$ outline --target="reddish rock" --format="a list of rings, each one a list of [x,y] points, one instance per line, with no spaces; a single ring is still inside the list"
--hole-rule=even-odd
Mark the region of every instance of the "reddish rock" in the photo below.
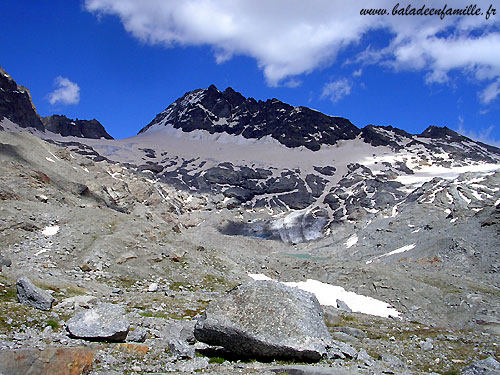
[[[116,345],[117,350],[124,352],[128,354],[139,356],[143,356],[144,355],[149,351],[149,347],[146,345],[137,344],[129,343],[121,343]]]
[[[72,348],[47,348],[43,350],[31,349],[7,350],[0,351],[0,374],[5,375],[22,375],[26,374],[35,375],[79,375],[88,372],[91,368],[96,350],[91,348],[76,347]]]

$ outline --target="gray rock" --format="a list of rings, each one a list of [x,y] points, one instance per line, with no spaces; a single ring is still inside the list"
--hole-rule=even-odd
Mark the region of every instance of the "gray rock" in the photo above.
[[[196,322],[192,321],[172,320],[167,322],[161,327],[161,331],[160,336],[166,340],[176,339],[190,343],[195,343],[194,332],[194,328]]]
[[[427,338],[425,341],[421,341],[420,344],[421,349],[427,351],[431,350],[434,348],[433,341],[431,338]]]
[[[337,299],[336,301],[338,309],[347,312],[352,312],[352,311],[349,307],[344,301]]]
[[[176,339],[171,339],[168,343],[169,353],[181,359],[190,359],[195,358],[195,348],[187,343],[187,342],[182,340]]]
[[[180,339],[185,341],[190,344],[194,344],[196,341],[196,339],[194,335],[194,322],[188,322],[188,324],[185,324],[182,328],[180,332]]]
[[[366,337],[365,331],[364,333],[362,330],[355,328],[343,326],[344,327],[336,327],[335,330],[341,332],[345,333],[351,336],[361,339],[362,339]]]
[[[208,367],[209,363],[209,359],[205,357],[198,357],[191,360],[185,361],[180,361],[172,363],[166,364],[164,370],[170,373],[175,372],[186,373],[190,373],[197,372],[204,369]],[[164,373],[165,375],[168,373]]]
[[[253,281],[237,287],[224,296],[210,303],[203,317],[197,322],[194,332],[196,338],[200,341],[213,345],[218,345],[235,354],[243,357],[266,358],[285,358],[301,360],[320,360],[326,353],[327,348],[332,342],[323,319],[322,310],[317,299],[313,294],[272,281]]]
[[[129,342],[137,342],[141,343],[145,341],[147,337],[147,331],[140,327],[138,327],[133,330],[129,331],[128,336],[127,334],[126,341]]]
[[[479,360],[464,368],[462,370],[460,373],[462,375],[500,375],[500,363],[493,358],[494,357],[490,357],[483,360]]]
[[[269,369],[273,372],[277,374],[302,375],[351,375],[358,374],[358,372],[352,372],[348,370],[335,369],[335,370],[329,367],[323,367],[308,365],[287,365]]]
[[[159,287],[158,283],[151,283],[148,288],[148,292],[154,292],[158,291]]]
[[[347,357],[351,358],[351,359],[356,357],[357,355],[357,350],[350,345],[346,343],[339,341],[333,341],[330,345],[328,349],[327,355],[329,359],[335,359],[339,358],[344,359]]]
[[[384,364],[385,365],[391,368],[404,369],[406,368],[406,366],[400,359],[395,356],[391,354],[385,353],[381,354],[381,359]]]
[[[0,256],[0,266],[4,266],[9,267],[13,264],[12,263],[11,259],[4,257],[1,255]]]
[[[339,332],[335,331],[333,332],[331,332],[331,334],[334,340],[339,340],[345,342],[356,344],[360,344],[360,340],[350,335],[343,332]]]
[[[16,281],[17,291],[17,296],[20,303],[33,307],[38,309],[47,311],[51,309],[54,299],[47,291],[41,289],[36,286],[26,277],[22,277]]]
[[[367,366],[372,366],[375,362],[373,358],[367,353],[365,349],[362,349],[357,353],[356,358],[357,360],[363,363]]]
[[[125,317],[125,310],[120,306],[108,303],[104,303],[93,309],[81,312],[73,317],[66,323],[66,327],[71,337],[97,341],[124,341],[129,331],[130,324]]]

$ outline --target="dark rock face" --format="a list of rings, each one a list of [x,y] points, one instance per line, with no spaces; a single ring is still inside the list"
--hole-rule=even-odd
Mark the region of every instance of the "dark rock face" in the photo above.
[[[198,321],[195,327],[195,337],[199,340],[208,344],[222,346],[227,350],[239,356],[254,358],[285,358],[310,361],[316,361],[322,358],[332,341],[323,319],[321,306],[313,294],[272,281],[254,281],[237,287],[221,298],[212,302],[208,307],[204,317]]]
[[[38,309],[47,311],[51,309],[54,299],[49,293],[35,286],[27,277],[23,277],[18,279],[16,284],[17,288],[17,296],[20,303],[33,307]]]
[[[83,138],[100,139],[100,138],[113,139],[106,131],[102,125],[96,120],[75,120],[69,119],[65,116],[57,115],[41,118],[37,113],[28,89],[19,85],[0,67],[0,120],[6,118],[23,128],[33,128],[42,131],[46,130],[64,136],[71,136]],[[4,129],[0,127],[0,130]]]
[[[405,138],[409,138],[412,136],[403,130],[395,128],[391,126],[380,126],[368,125],[361,130],[361,137],[365,142],[374,146],[390,146],[399,151],[402,147],[401,141]]]
[[[109,139],[114,139],[106,131],[102,125],[96,120],[72,120],[63,115],[55,115],[48,117],[43,117],[42,120],[46,130],[64,136],[70,136],[83,138],[98,139],[102,138]]]
[[[0,66],[0,119],[7,118],[21,127],[26,128],[30,127],[38,130],[43,131],[44,127],[40,119],[37,114],[30,95],[29,90],[22,86],[19,86]]]
[[[195,130],[206,130],[213,134],[225,132],[234,135],[240,135],[246,138],[258,139],[266,136],[270,136],[282,144],[290,148],[304,146],[311,150],[319,150],[322,144],[333,145],[340,140],[354,139],[360,132],[349,120],[339,117],[331,117],[305,107],[294,107],[275,99],[271,99],[264,102],[245,97],[228,87],[223,93],[213,85],[206,89],[195,90],[187,93],[171,105],[138,133],[146,132],[152,125],[163,124],[172,124],[174,128],[189,132]]]
[[[80,313],[70,319],[66,324],[67,330],[72,337],[85,339],[95,341],[114,341],[119,342],[125,340],[131,325],[125,318],[125,312],[122,307],[108,303],[104,303],[95,308]]]

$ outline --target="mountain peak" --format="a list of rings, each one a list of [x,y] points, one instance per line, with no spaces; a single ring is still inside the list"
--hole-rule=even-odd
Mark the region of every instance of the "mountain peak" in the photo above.
[[[13,78],[0,67],[0,120],[5,117],[24,128],[34,128],[43,132],[44,129],[33,104],[29,90],[22,86],[20,86],[15,82]]]
[[[450,137],[453,139],[458,139],[462,137],[464,137],[463,136],[445,126],[443,127],[434,126],[430,126],[424,130],[420,135],[421,137],[432,138],[439,138]]]
[[[203,130],[213,133],[226,133],[232,135],[239,135],[249,139],[259,139],[267,136],[273,138],[287,147],[298,147],[303,146],[312,150],[319,150],[322,145],[334,145],[340,140],[354,139],[360,132],[349,120],[339,117],[331,117],[305,107],[294,107],[275,98],[264,101],[257,101],[252,98],[247,98],[229,86],[222,93],[213,84],[209,88],[202,90],[198,89],[187,93],[172,104],[138,133],[143,133],[152,128],[159,129],[165,126],[170,126],[188,132]]]

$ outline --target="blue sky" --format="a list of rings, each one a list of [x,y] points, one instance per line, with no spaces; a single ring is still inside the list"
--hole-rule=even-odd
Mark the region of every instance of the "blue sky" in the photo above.
[[[29,88],[40,115],[64,114],[71,118],[98,119],[115,138],[131,137],[176,99],[188,91],[215,84],[220,90],[230,86],[244,95],[260,99],[277,98],[290,104],[308,106],[330,115],[347,117],[359,128],[368,124],[391,125],[417,134],[430,125],[446,126],[487,142],[500,145],[500,15],[484,16],[490,2],[477,2],[484,14],[479,16],[448,16],[444,18],[417,16],[360,16],[359,11],[367,6],[392,9],[397,1],[377,0],[354,1],[317,0],[306,3],[302,0],[112,0],[36,1],[1,0],[0,65],[19,83]],[[420,3],[430,8],[443,8],[445,1],[432,0]],[[452,3],[457,7],[469,5],[465,1],[457,0]]]

